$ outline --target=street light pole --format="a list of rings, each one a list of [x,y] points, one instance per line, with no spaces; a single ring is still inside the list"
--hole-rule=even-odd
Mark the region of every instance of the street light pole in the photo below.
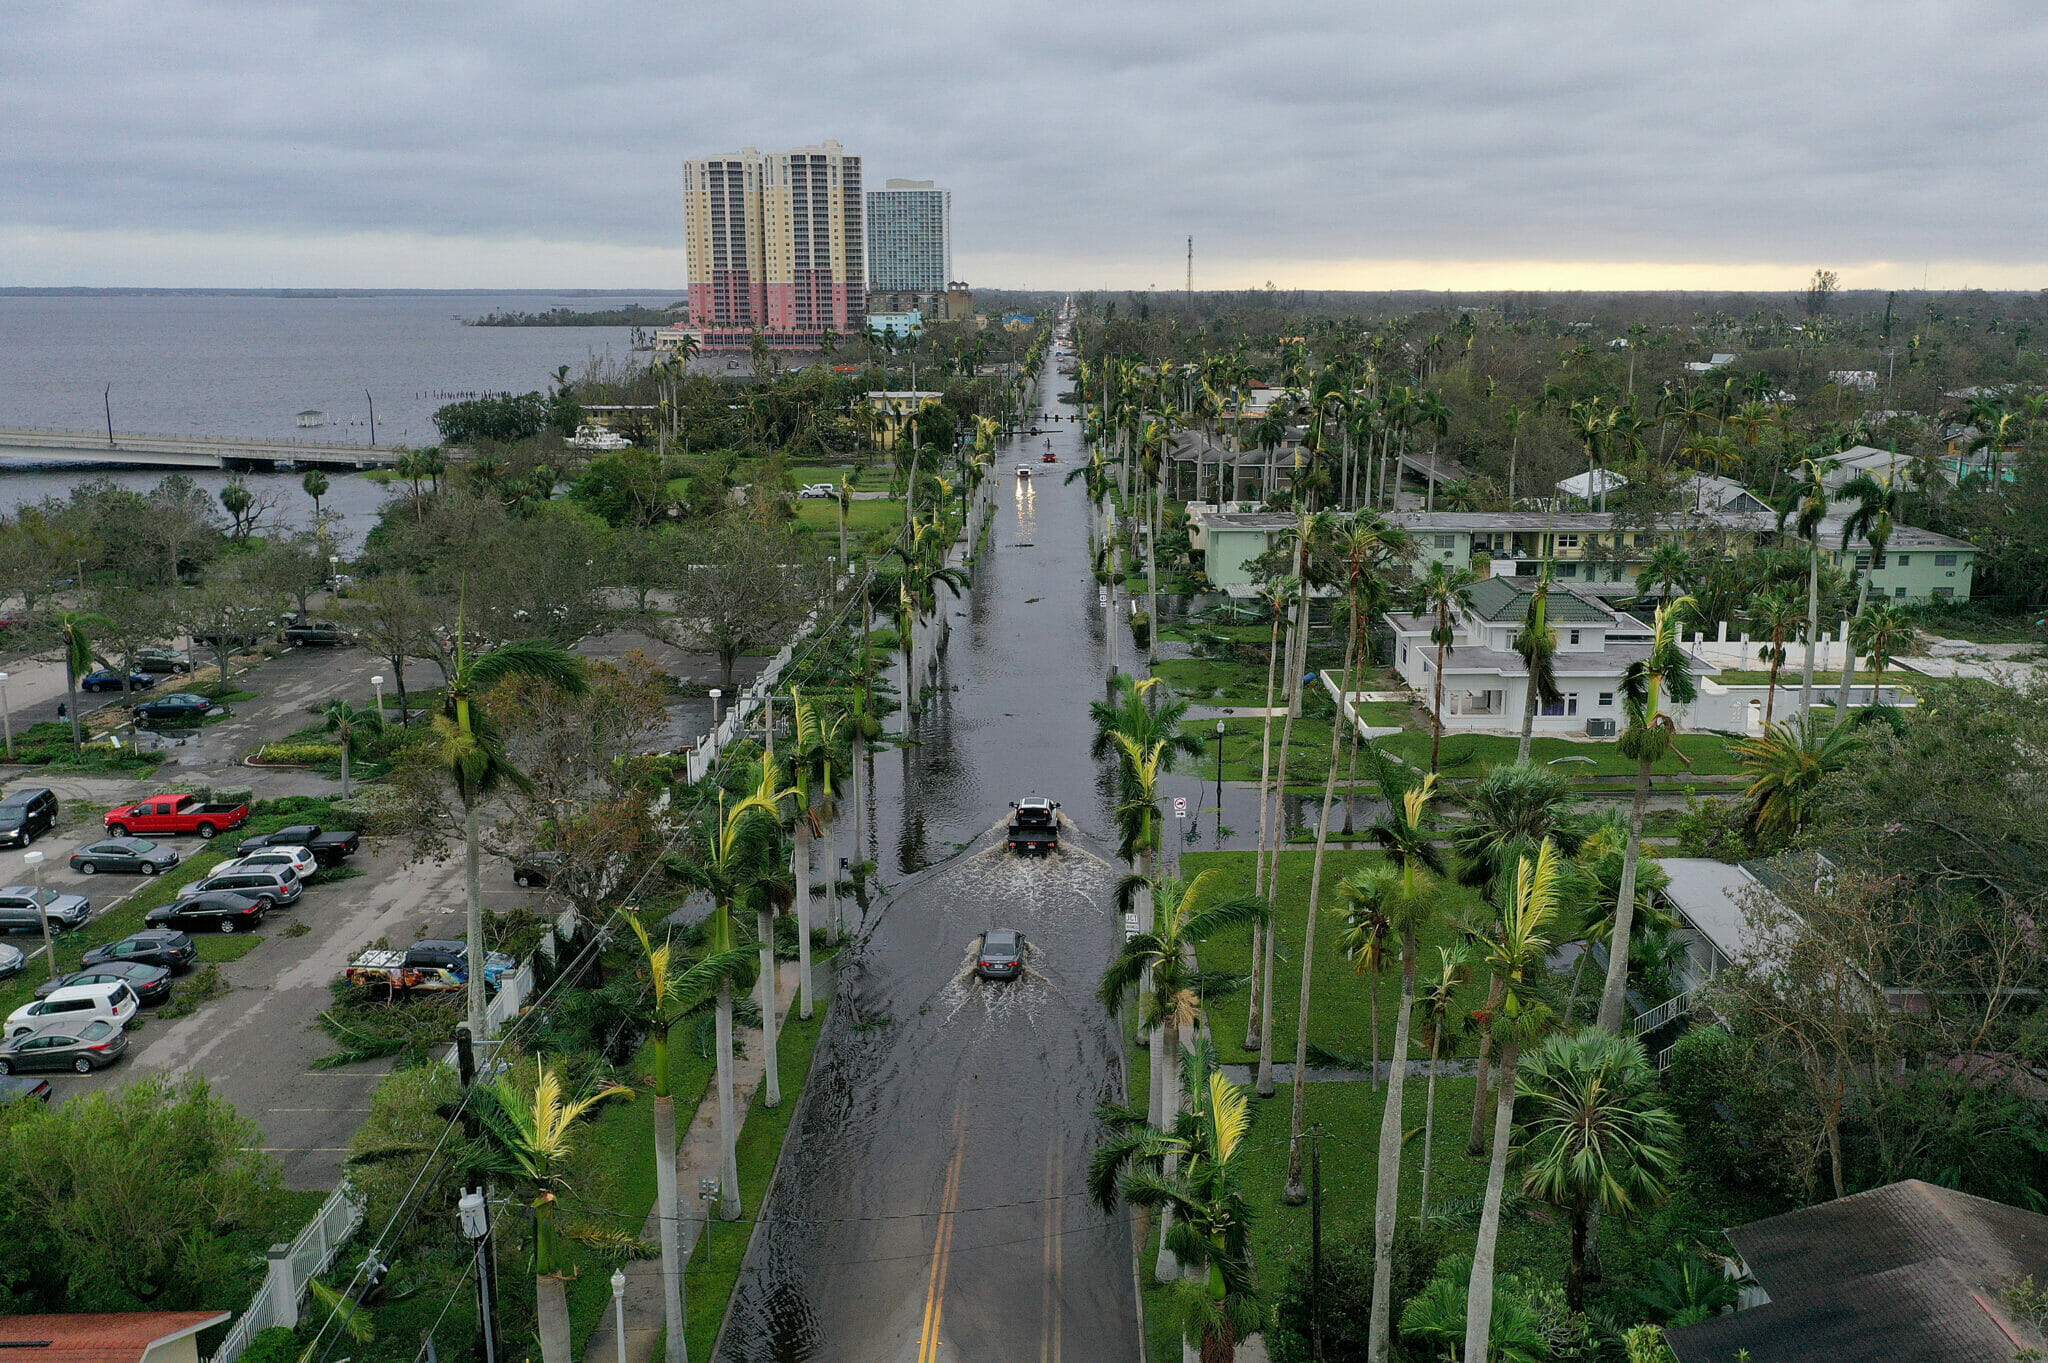
[[[33,891],[37,906],[45,954],[47,959],[50,980],[53,984],[59,979],[42,880],[42,866],[46,855],[38,850],[29,850],[24,857],[24,862],[31,870]]]
[[[623,1269],[615,1269],[610,1279],[614,1306],[616,1327],[616,1357],[617,1363],[626,1363],[626,1328],[624,1316],[624,1296],[627,1279]]]
[[[487,1257],[490,1240],[490,1228],[487,1203],[484,1191],[479,1188],[465,1189],[459,1200],[458,1207],[463,1234],[473,1243],[476,1260],[479,1313],[479,1336],[483,1363],[496,1363],[495,1322]]]
[[[384,703],[383,688],[385,681],[384,675],[378,674],[371,678],[373,685],[376,689],[378,717],[381,723],[383,717]]]
[[[8,702],[6,684],[11,674],[0,670],[0,732],[4,732],[6,759],[11,762],[14,756],[12,740],[10,707]]]
[[[1222,798],[1224,751],[1224,741],[1226,730],[1225,720],[1217,719],[1215,727],[1215,732],[1217,743],[1217,822],[1220,827],[1222,821]]]

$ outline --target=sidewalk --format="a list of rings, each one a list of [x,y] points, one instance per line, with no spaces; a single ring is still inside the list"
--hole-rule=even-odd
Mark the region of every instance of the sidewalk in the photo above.
[[[718,1105],[714,1080],[688,1129],[678,1133],[678,1197],[681,1217],[680,1238],[686,1272],[702,1229],[705,1204],[698,1199],[699,1178],[719,1176]],[[625,1264],[626,1363],[652,1363],[665,1327],[662,1272],[659,1257]],[[746,1046],[735,1067],[735,1100],[742,1126],[764,1074],[764,1051],[758,1030],[736,1031],[736,1039],[746,1038]],[[614,1310],[608,1302],[581,1355],[586,1363],[618,1363]],[[778,1018],[786,1021],[795,1003],[799,969],[794,961],[777,963]],[[639,1233],[649,1243],[659,1243],[658,1216],[653,1208]],[[745,1236],[752,1227],[745,1218],[720,1234]],[[799,1092],[784,1091],[783,1103],[798,1102]],[[745,1206],[742,1218],[754,1216],[756,1207]]]

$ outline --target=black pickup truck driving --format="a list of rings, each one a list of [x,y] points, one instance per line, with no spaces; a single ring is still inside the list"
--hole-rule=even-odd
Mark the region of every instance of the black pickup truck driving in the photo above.
[[[1055,852],[1058,848],[1057,803],[1038,797],[1028,797],[1011,804],[1013,811],[1007,832],[1007,845],[1012,852]]]

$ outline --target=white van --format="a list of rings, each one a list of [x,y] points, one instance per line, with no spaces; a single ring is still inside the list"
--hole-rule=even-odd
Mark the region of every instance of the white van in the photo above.
[[[116,1027],[123,1027],[138,1012],[139,999],[126,983],[116,981],[56,989],[43,999],[24,1005],[10,1014],[5,1025],[5,1035],[8,1040],[30,1033],[39,1033],[56,1024],[81,1025],[94,1020],[105,1021]]]

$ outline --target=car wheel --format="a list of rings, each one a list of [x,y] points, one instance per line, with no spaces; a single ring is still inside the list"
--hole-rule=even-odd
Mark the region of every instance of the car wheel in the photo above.
[[[92,1072],[93,1066],[90,1060],[81,1056],[74,1060],[72,1067],[77,1073],[84,1075]]]
[[[12,1073],[12,1067],[10,1062],[4,1060],[0,1060],[0,1075],[8,1075]]]
[[[95,875],[97,869],[95,863],[87,861],[79,864],[77,868],[82,874],[89,875]]]
[[[523,873],[515,874],[515,885],[522,888],[529,888],[532,884],[532,880]]]
[[[203,840],[210,840],[216,836],[217,830],[212,823],[200,823],[196,831]]]
[[[230,918],[221,919],[218,925],[219,931],[225,934],[233,934],[237,929],[237,925],[235,920]]]
[[[108,830],[114,837],[126,837],[129,832],[128,827],[122,824],[115,823],[108,826]]]
[[[146,877],[153,876],[158,874],[158,869],[155,864],[147,862],[143,862],[140,867],[142,875]]]

